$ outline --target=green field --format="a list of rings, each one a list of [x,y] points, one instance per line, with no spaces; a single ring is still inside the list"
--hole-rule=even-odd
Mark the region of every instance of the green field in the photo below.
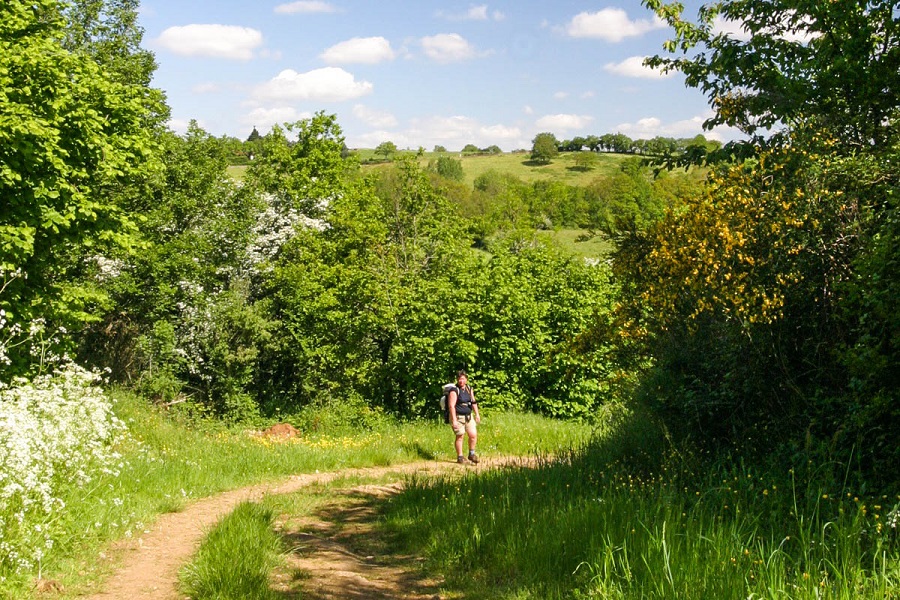
[[[613,174],[624,160],[639,158],[629,155],[598,153],[596,164],[590,169],[579,168],[575,161],[576,153],[563,153],[549,164],[541,165],[534,163],[526,152],[507,153],[496,155],[473,155],[450,152],[444,153],[425,152],[420,161],[423,167],[440,156],[447,156],[461,160],[464,174],[464,183],[470,188],[477,177],[490,170],[494,170],[512,175],[526,182],[545,180],[557,180],[575,186],[585,186],[598,178]],[[374,149],[361,149],[355,151],[365,169],[378,169],[390,165],[392,161],[381,161],[382,157],[374,155]],[[236,180],[241,180],[248,167],[243,165],[232,165],[227,168],[228,174]]]
[[[465,154],[453,152],[441,153],[425,152],[420,161],[424,166],[441,156],[447,156],[461,160],[463,168],[465,185],[471,186],[477,177],[490,170],[494,170],[512,175],[524,181],[554,180],[577,186],[587,185],[597,178],[613,174],[625,159],[637,157],[626,155],[599,153],[594,168],[582,169],[577,166],[575,160],[577,153],[562,153],[550,163],[545,165],[535,163],[531,161],[527,152],[516,152],[493,155],[483,155]],[[379,159],[372,150],[363,149],[356,151],[362,162]],[[385,162],[365,166],[367,168],[375,168],[390,163]]]

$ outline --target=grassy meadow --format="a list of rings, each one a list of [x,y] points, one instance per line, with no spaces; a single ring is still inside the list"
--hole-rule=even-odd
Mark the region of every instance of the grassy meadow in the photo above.
[[[590,438],[573,439],[571,448],[554,456],[540,455],[536,465],[407,477],[405,491],[374,502],[377,545],[399,555],[424,557],[423,571],[443,576],[442,597],[509,600],[542,599],[756,599],[891,599],[900,597],[900,541],[897,530],[899,498],[855,489],[834,474],[841,471],[802,461],[786,471],[781,465],[751,466],[741,460],[711,459],[670,448],[663,432],[643,421],[635,420]],[[339,499],[338,489],[360,481],[338,481],[241,508],[214,530],[183,574],[187,591],[207,590],[194,598],[234,597],[236,551],[255,555],[239,562],[244,597],[276,598],[258,572],[279,563],[270,535],[275,514],[283,520],[299,519]],[[487,443],[492,434],[486,429],[482,436]]]
[[[57,531],[53,552],[48,552],[42,566],[42,577],[59,581],[66,592],[76,596],[91,588],[115,567],[114,560],[97,560],[97,556],[109,555],[108,546],[116,540],[137,537],[162,513],[177,511],[187,503],[229,489],[260,482],[277,480],[294,474],[332,471],[344,468],[395,465],[423,459],[453,459],[452,435],[436,415],[434,422],[397,423],[385,418],[365,430],[356,430],[339,425],[340,416],[329,415],[327,410],[291,418],[302,434],[288,442],[272,441],[246,429],[228,427],[171,410],[167,412],[149,406],[146,400],[130,393],[114,392],[116,412],[129,428],[128,441],[119,448],[121,472],[98,477],[88,490],[74,485],[61,496],[66,505],[65,522],[51,524]],[[592,434],[589,426],[561,422],[530,415],[502,413],[493,414],[487,409],[482,428],[484,442],[478,449],[485,455],[520,455],[557,453],[584,442]],[[30,580],[0,580],[0,597],[23,598],[33,593]],[[249,508],[249,519],[259,523],[260,516]],[[249,535],[242,526],[236,526],[234,535]]]
[[[887,599],[900,597],[900,539],[897,534],[900,497],[866,494],[836,479],[811,462],[790,469],[750,467],[741,461],[714,463],[665,448],[662,433],[649,430],[645,423],[619,431],[535,468],[510,469],[462,478],[435,477],[411,479],[405,493],[384,506],[385,529],[396,537],[399,549],[428,556],[428,566],[445,575],[448,588],[469,599],[718,599]]]
[[[597,178],[607,176],[616,172],[623,161],[634,156],[606,153],[598,153],[596,162],[591,168],[585,169],[578,166],[575,161],[577,153],[563,152],[549,164],[543,165],[531,161],[528,152],[511,152],[494,155],[464,154],[453,152],[441,153],[427,152],[422,155],[420,162],[423,167],[442,155],[461,160],[464,176],[463,183],[470,188],[477,177],[490,170],[511,174],[525,182],[548,180],[560,181],[572,186],[586,186]],[[382,156],[375,155],[372,149],[360,149],[354,151],[364,164],[364,169],[379,169],[391,163]],[[242,178],[248,166],[229,166],[227,171],[230,176],[238,180]],[[375,161],[368,165],[366,161]]]

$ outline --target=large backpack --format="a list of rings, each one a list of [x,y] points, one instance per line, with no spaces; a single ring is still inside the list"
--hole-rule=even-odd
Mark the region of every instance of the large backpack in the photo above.
[[[459,392],[457,387],[454,383],[450,383],[443,385],[442,392],[439,402],[443,417],[444,423],[450,423],[449,414],[449,405],[448,396],[451,391],[456,391],[458,396]]]

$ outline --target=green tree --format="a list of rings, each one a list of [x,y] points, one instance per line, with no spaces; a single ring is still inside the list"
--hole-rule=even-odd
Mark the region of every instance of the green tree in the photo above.
[[[598,156],[592,152],[578,152],[575,156],[574,160],[577,168],[584,171],[593,170],[599,162]]]
[[[471,144],[466,144],[462,149],[462,153],[479,153],[480,149],[476,146],[475,145],[470,143]]]
[[[54,0],[27,2],[15,0],[0,5],[0,93],[3,102],[0,117],[0,196],[5,204],[0,214],[0,269],[7,271],[19,269],[28,276],[12,281],[0,298],[0,304],[18,323],[42,316],[77,322],[93,318],[91,306],[104,300],[95,287],[74,278],[84,268],[80,259],[88,252],[101,253],[113,246],[128,246],[134,242],[135,223],[107,191],[141,176],[153,167],[154,140],[147,126],[159,116],[146,101],[147,88],[118,80],[115,73],[110,74],[86,52],[66,50],[62,45],[67,25]]]
[[[462,162],[463,161],[446,156],[442,156],[437,159],[434,167],[436,172],[443,177],[452,181],[462,181],[464,177]]]
[[[385,141],[378,145],[374,151],[376,155],[381,155],[385,157],[385,158],[389,158],[398,152],[398,148],[393,142],[389,141]]]
[[[276,125],[271,132],[263,138],[258,155],[252,162],[245,177],[245,182],[263,192],[276,196],[284,205],[292,207],[309,216],[319,215],[331,198],[340,191],[347,173],[356,169],[359,165],[352,154],[345,157],[343,135],[335,116],[318,112],[312,118],[285,125],[285,130]],[[292,142],[285,133],[295,133],[297,140]]]
[[[533,144],[530,159],[542,164],[549,164],[558,154],[558,149],[559,143],[554,134],[547,132],[537,134],[533,140]]]
[[[897,57],[900,52],[900,23],[895,0],[838,0],[826,3],[769,2],[726,0],[703,4],[696,23],[684,19],[682,4],[666,4],[659,0],[642,1],[675,29],[675,38],[666,43],[665,50],[682,56],[649,58],[648,65],[685,73],[687,85],[704,91],[715,114],[703,126],[730,125],[756,138],[758,144],[769,129],[814,122],[847,144],[859,147],[882,144],[894,135],[897,102],[900,92]],[[741,24],[747,36],[719,35],[715,27],[716,17]],[[693,52],[700,45],[708,51]]]
[[[446,153],[447,151],[446,147],[442,145],[435,145],[434,148],[433,152],[436,153]]]

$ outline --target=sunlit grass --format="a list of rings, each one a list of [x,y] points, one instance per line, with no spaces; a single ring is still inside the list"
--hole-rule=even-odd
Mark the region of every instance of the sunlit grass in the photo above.
[[[185,503],[229,489],[301,473],[334,471],[345,468],[394,465],[424,459],[455,460],[452,432],[437,417],[431,422],[395,423],[388,420],[373,429],[352,431],[346,428],[300,432],[300,436],[287,440],[268,439],[241,428],[227,428],[221,424],[181,421],[148,406],[147,401],[127,393],[116,393],[116,412],[127,425],[133,440],[127,447],[119,448],[123,464],[119,477],[100,477],[87,489],[73,487],[64,498],[67,507],[63,514],[65,535],[59,538],[43,562],[43,576],[59,580],[72,593],[86,592],[115,567],[109,560],[97,560],[111,540],[141,537],[160,513],[180,510]],[[556,453],[590,436],[590,426],[564,423],[531,415],[493,413],[485,406],[479,448],[482,455]],[[0,583],[0,596],[29,597],[31,578]]]
[[[466,598],[677,598],[682,599],[811,598],[900,598],[900,540],[897,529],[899,497],[883,495],[870,497],[841,488],[811,469],[803,472],[752,469],[737,461],[709,465],[674,453],[657,463],[620,439],[613,445],[599,441],[533,469],[507,470],[458,479],[437,476],[412,478],[407,491],[391,503],[387,526],[405,541],[407,551],[422,552]]]
[[[191,561],[181,569],[179,574],[183,590],[192,600],[205,600],[250,599],[259,600],[274,599],[279,596],[269,588],[269,573],[278,562],[281,549],[280,540],[273,529],[273,513],[259,504],[245,502],[241,504],[209,532]]]

